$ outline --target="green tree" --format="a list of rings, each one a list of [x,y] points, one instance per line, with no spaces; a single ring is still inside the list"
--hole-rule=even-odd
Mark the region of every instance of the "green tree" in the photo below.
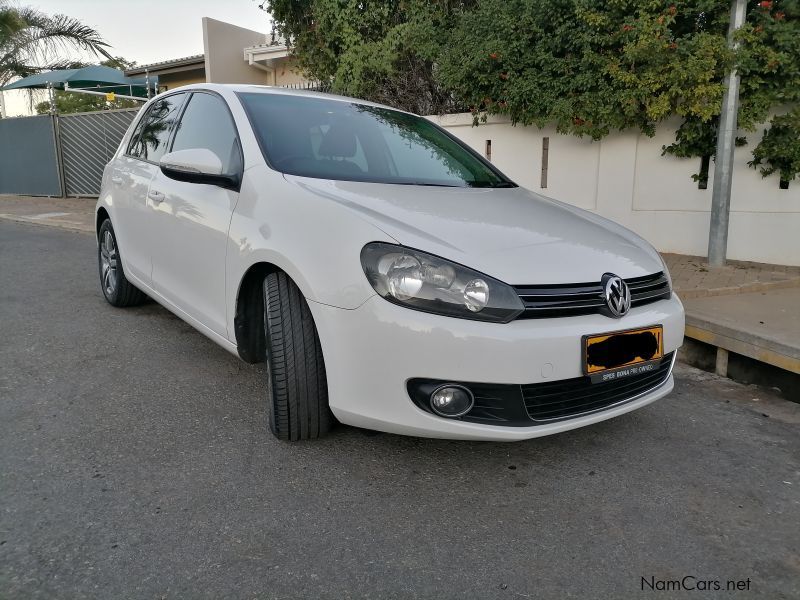
[[[780,175],[781,187],[786,188],[791,180],[795,179],[800,170],[800,108],[796,108],[788,114],[774,117],[759,144],[753,151],[754,159],[749,163],[753,168],[758,168],[764,178],[776,172]]]
[[[769,114],[800,102],[800,0],[752,0],[748,3],[747,23],[738,34],[740,46],[734,53],[727,44],[730,3],[726,0],[483,0],[468,1],[423,0],[269,0],[264,4],[272,12],[278,31],[291,40],[302,67],[312,77],[331,82],[336,91],[424,113],[443,112],[469,106],[477,123],[490,114],[506,115],[516,124],[555,125],[559,132],[600,139],[613,131],[634,128],[652,136],[658,124],[673,114],[685,119],[665,153],[710,158],[713,154],[725,72],[736,64],[742,77],[739,124],[749,130],[768,119]],[[757,145],[758,165],[781,163],[781,178],[794,177],[790,164],[776,156],[777,144],[792,144],[785,118],[768,146]],[[793,152],[782,146],[784,155]]]
[[[291,42],[301,67],[309,78],[330,84],[334,92],[369,99],[421,114],[448,112],[459,107],[452,93],[440,84],[437,77],[436,60],[440,47],[435,36],[453,26],[459,14],[474,4],[473,0],[268,0],[261,5],[272,14],[278,32]]]
[[[139,107],[141,103],[136,101],[118,98],[110,102],[101,96],[56,90],[54,93],[56,110],[60,114],[64,114]],[[110,60],[101,61],[101,65],[122,69],[128,69],[135,66],[135,62],[128,61],[121,57],[116,57]],[[35,108],[36,114],[48,114],[51,110],[50,100],[36,103]],[[87,66],[82,64],[76,66]]]
[[[102,39],[97,31],[68,16],[60,15],[48,15],[30,7],[14,7],[5,0],[0,0],[0,87],[19,77],[23,77],[43,71],[70,67],[75,63],[63,57],[63,52],[68,49],[88,51],[105,56],[109,61],[114,59],[107,51],[108,44]]]

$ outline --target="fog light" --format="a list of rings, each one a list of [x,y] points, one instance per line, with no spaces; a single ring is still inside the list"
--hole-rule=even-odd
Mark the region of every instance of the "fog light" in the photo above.
[[[431,394],[430,401],[431,409],[440,416],[452,418],[462,416],[472,409],[474,402],[474,398],[471,392],[466,388],[460,386],[450,385],[446,385],[438,388]]]

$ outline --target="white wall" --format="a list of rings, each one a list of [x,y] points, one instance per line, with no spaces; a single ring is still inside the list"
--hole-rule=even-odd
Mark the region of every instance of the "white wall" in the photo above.
[[[708,189],[700,190],[690,175],[700,171],[700,159],[682,159],[661,155],[662,146],[672,143],[679,120],[663,123],[653,139],[630,131],[613,134],[599,142],[557,134],[554,128],[515,127],[502,118],[490,118],[488,123],[473,127],[471,114],[430,117],[483,155],[486,141],[491,138],[492,162],[517,183],[536,192],[570,203],[610,218],[639,233],[662,251],[706,256],[713,176],[713,160],[710,168]],[[762,129],[754,132],[740,132],[748,137],[748,145],[736,149],[728,249],[730,259],[800,266],[800,180],[793,181],[787,190],[779,190],[777,174],[763,179],[758,171],[747,166],[752,149],[761,138]],[[542,139],[549,136],[549,163],[546,189],[541,189]]]
[[[272,74],[249,65],[243,58],[243,48],[266,42],[266,34],[213,19],[204,16],[202,20],[204,48],[206,81],[212,83],[244,83],[268,85],[272,83]]]

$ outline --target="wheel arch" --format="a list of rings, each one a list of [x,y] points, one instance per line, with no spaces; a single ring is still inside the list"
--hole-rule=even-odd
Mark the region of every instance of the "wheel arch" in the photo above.
[[[99,238],[99,233],[102,223],[106,220],[111,218],[105,206],[101,206],[96,210],[95,227],[96,238],[100,239]]]
[[[283,272],[298,288],[306,300],[316,298],[313,288],[303,272],[284,256],[278,253],[258,251],[250,254],[248,261],[228,261],[228,277],[232,278],[228,286],[231,291],[236,290],[236,296],[229,296],[229,321],[240,358],[249,363],[263,362],[265,356],[264,327],[264,311],[263,282],[268,273]],[[235,288],[231,284],[238,280]]]
[[[234,314],[234,333],[237,346],[237,351],[241,359],[251,364],[265,361],[264,317],[264,300],[263,283],[266,276],[270,273],[282,271],[278,266],[268,262],[256,262],[248,268],[240,280],[237,292]]]

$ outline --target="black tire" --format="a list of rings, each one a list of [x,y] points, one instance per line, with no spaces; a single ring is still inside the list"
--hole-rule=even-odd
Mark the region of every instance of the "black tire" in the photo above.
[[[98,234],[98,264],[101,289],[106,300],[115,307],[131,307],[142,303],[148,298],[145,294],[131,284],[125,276],[115,234],[110,220],[106,219],[101,225]]]
[[[264,318],[266,347],[267,395],[269,423],[272,433],[281,440],[293,441],[316,439],[331,430],[335,420],[329,408],[325,367],[321,346],[313,319],[305,299],[293,281],[283,272],[268,274],[264,282]]]

